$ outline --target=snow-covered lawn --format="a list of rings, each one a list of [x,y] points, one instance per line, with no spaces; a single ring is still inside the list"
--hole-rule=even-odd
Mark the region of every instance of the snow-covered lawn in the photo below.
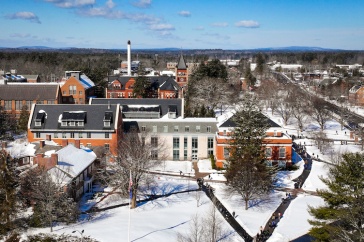
[[[90,236],[100,241],[114,242],[128,241],[128,230],[130,233],[130,241],[154,242],[175,241],[178,232],[184,234],[190,232],[191,218],[197,214],[202,217],[208,212],[212,205],[208,197],[201,191],[175,194],[148,202],[140,204],[136,209],[130,210],[125,206],[96,213],[92,216],[90,220],[85,220],[75,224],[58,226],[54,228],[54,233],[61,234],[70,234],[76,230],[80,231],[84,230],[84,236]],[[187,180],[168,178],[161,176],[157,181],[160,195],[171,192],[185,191],[189,188],[197,188],[197,183],[189,184]],[[223,222],[224,233],[227,237],[220,241],[243,241],[223,218],[219,212],[218,215]],[[98,207],[106,207],[128,201],[117,199],[117,196],[110,196],[99,204]],[[27,234],[32,234],[42,232],[49,232],[49,229],[31,229]],[[130,217],[130,231],[129,229],[129,215]]]
[[[268,196],[264,199],[249,202],[249,209],[245,211],[245,203],[242,198],[242,197],[236,194],[233,194],[226,192],[226,184],[217,184],[212,186],[215,188],[215,195],[222,203],[227,209],[230,213],[235,212],[236,216],[236,219],[239,223],[251,236],[255,236],[260,230],[260,226],[264,227],[274,212],[280,204],[283,197],[285,197],[285,192],[273,192]]]

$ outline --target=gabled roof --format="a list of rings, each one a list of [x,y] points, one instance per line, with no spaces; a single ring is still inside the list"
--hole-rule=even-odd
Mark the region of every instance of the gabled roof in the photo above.
[[[30,101],[37,100],[56,100],[58,93],[59,89],[59,85],[56,83],[9,83],[0,85],[0,99],[3,100],[32,100]]]
[[[235,114],[232,116],[218,127],[224,128],[223,127],[229,128],[233,128],[236,127],[236,123],[234,122],[234,118],[236,114]],[[271,128],[278,127],[282,127],[276,123],[272,120],[264,115],[260,113],[259,116],[261,116],[262,119],[267,119],[268,123],[268,127]]]
[[[57,151],[56,154],[58,154],[58,162],[57,167],[69,175],[73,178],[76,177],[90,165],[93,163],[96,158],[96,154],[90,150],[79,149],[74,146],[75,145],[70,144],[65,147]]]
[[[182,112],[182,99],[167,99],[145,98],[93,98],[90,101],[91,106],[95,104],[120,104],[123,108],[122,112],[126,111],[124,108],[124,106],[133,107],[139,106],[139,108],[145,106],[145,108],[147,108],[153,106],[157,106],[161,113],[161,116],[168,114],[170,104],[171,105],[175,105],[177,110],[177,115],[180,116]]]
[[[152,87],[156,89],[160,88],[160,90],[166,90],[177,91],[181,89],[181,88],[178,84],[173,77],[167,76],[153,76],[151,77],[147,77],[147,79],[151,84]],[[112,82],[116,80],[118,80],[122,86],[120,90],[125,90],[126,83],[133,77],[129,77],[121,76],[122,77],[114,76],[110,76],[108,77],[109,85],[108,89],[113,89]]]
[[[32,109],[30,128],[33,131],[42,131],[51,130],[61,132],[65,130],[78,130],[82,131],[93,130],[97,130],[101,131],[105,130],[104,124],[104,120],[105,112],[111,112],[113,117],[111,124],[112,125],[106,129],[109,130],[113,130],[117,121],[117,112],[121,112],[119,106],[115,104],[113,105],[93,105],[71,104],[60,104],[56,105],[50,104],[46,105],[42,104],[36,104],[33,111]],[[72,127],[68,126],[65,127],[61,126],[61,120],[65,121],[67,118],[71,121],[84,121],[83,127],[77,126]],[[35,125],[35,120],[38,114],[44,112],[45,116],[44,123],[40,127]]]
[[[177,69],[179,69],[186,70],[187,68],[187,66],[182,54],[181,54],[177,65]]]

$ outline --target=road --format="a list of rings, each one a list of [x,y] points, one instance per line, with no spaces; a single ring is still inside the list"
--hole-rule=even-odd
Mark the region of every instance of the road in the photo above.
[[[296,82],[295,82],[289,78],[285,75],[279,72],[273,72],[273,76],[281,83],[295,86],[297,91],[298,91],[309,99],[312,97],[317,97],[322,99],[325,103],[326,108],[344,119],[347,123],[346,127],[350,130],[355,130],[358,126],[360,123],[364,123],[364,117],[361,116],[347,109],[348,108],[338,106],[324,99],[309,92]]]

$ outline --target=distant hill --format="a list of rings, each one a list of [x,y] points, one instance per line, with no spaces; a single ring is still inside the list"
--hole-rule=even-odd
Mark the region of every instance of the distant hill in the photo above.
[[[317,47],[299,46],[290,46],[288,47],[279,47],[261,48],[253,49],[251,50],[262,51],[292,51],[292,52],[296,51],[301,52],[318,51],[344,51],[340,49],[333,49]]]

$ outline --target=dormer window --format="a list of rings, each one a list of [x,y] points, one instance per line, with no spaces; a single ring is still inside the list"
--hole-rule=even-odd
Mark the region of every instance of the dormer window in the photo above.
[[[84,126],[84,122],[83,121],[79,121],[77,125],[80,126]]]
[[[109,111],[106,111],[104,117],[103,121],[104,123],[104,127],[110,127],[111,125],[111,123],[113,119],[113,113]]]
[[[44,112],[41,112],[37,113],[35,120],[35,125],[36,127],[40,127],[42,126],[42,122],[43,124],[45,119],[45,114]]]
[[[79,126],[84,126],[84,124],[86,121],[86,112],[82,111],[65,111],[60,115],[61,125],[61,126],[65,127],[68,126],[75,127],[76,125]]]
[[[61,126],[67,126],[67,121],[62,121]]]
[[[70,121],[69,124],[71,126],[75,126],[75,121]]]

